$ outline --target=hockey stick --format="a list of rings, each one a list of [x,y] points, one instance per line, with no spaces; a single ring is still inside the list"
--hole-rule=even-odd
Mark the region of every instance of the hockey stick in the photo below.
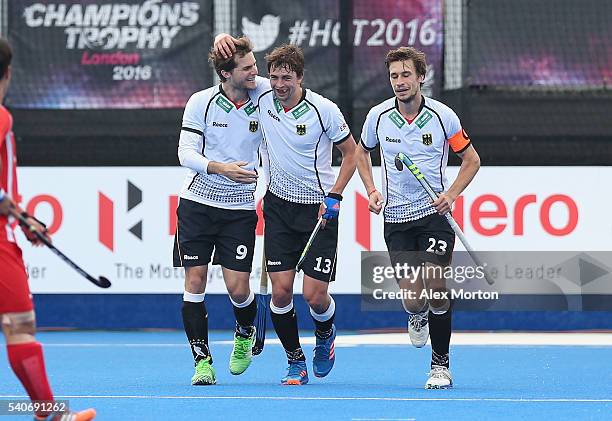
[[[405,165],[412,173],[428,194],[432,200],[436,200],[439,196],[432,188],[418,168],[406,154],[399,152],[395,158],[395,165],[399,172],[402,170]],[[475,250],[471,246],[467,240],[463,232],[453,217],[451,212],[447,212],[444,216],[445,216],[451,227],[464,246],[467,251],[476,264],[483,269],[485,279],[489,285],[493,285],[493,281],[486,273],[485,267],[476,254]]]
[[[256,333],[255,343],[252,348],[252,355],[259,355],[263,350],[265,342],[267,320],[267,316],[269,307],[268,282],[268,277],[266,267],[265,248],[262,254],[262,260],[260,282],[260,290],[257,299],[257,314],[255,323]]]
[[[20,225],[24,227],[34,234],[37,238],[53,252],[85,278],[92,283],[101,288],[108,288],[111,286],[111,282],[105,277],[101,276],[97,279],[86,272],[69,258],[54,246],[46,236],[38,231],[28,223],[27,219],[14,208],[12,207],[9,211],[11,215],[17,219]]]
[[[306,244],[304,249],[301,254],[296,267],[296,271],[299,272],[300,268],[304,261],[308,252],[313,244],[314,240],[322,225],[323,219],[322,217],[319,217],[318,221],[309,238]]]

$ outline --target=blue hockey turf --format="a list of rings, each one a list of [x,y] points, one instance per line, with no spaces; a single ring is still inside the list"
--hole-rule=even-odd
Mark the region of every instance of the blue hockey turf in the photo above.
[[[312,373],[312,345],[303,346],[308,360],[310,383],[305,386],[280,386],[279,382],[286,366],[283,349],[277,344],[269,342],[244,375],[232,376],[227,368],[231,348],[231,332],[212,332],[211,348],[217,373],[218,385],[194,387],[189,384],[193,371],[192,358],[182,332],[166,332],[43,332],[37,336],[44,346],[50,380],[57,398],[68,399],[72,408],[96,407],[99,420],[221,420],[226,419],[263,420],[284,418],[290,420],[427,420],[544,419],[559,420],[612,419],[612,346],[520,346],[456,345],[451,350],[451,368],[456,388],[449,390],[424,390],[431,348],[416,349],[406,345],[336,345],[336,366],[326,379],[316,379]],[[6,360],[6,349],[0,349],[0,401],[26,396]],[[15,416],[8,419],[32,419]]]

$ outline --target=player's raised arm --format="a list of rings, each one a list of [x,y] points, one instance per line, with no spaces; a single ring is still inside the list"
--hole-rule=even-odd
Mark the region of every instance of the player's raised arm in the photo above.
[[[236,50],[235,43],[237,39],[228,34],[224,33],[219,33],[215,38],[213,47],[216,54],[220,54],[223,58],[227,58],[231,57]]]

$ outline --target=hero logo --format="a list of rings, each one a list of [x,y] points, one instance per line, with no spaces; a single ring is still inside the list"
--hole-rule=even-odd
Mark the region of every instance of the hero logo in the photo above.
[[[504,233],[508,227],[510,221],[512,221],[512,236],[522,236],[533,233],[525,232],[525,210],[530,206],[539,206],[539,221],[543,231],[552,236],[567,236],[573,233],[578,225],[579,217],[579,211],[576,203],[569,195],[555,194],[545,197],[543,201],[534,194],[527,194],[518,198],[512,206],[512,214],[508,214],[508,207],[502,197],[492,194],[483,194],[475,198],[470,205],[466,204],[463,196],[459,196],[454,204],[453,216],[463,230],[465,226],[466,208],[469,214],[467,217],[474,232],[485,237],[492,237]],[[371,221],[372,215],[368,209],[368,198],[358,192],[355,192],[355,241],[366,250],[371,250]],[[169,202],[169,228],[168,235],[174,235],[176,227],[176,209],[178,205],[178,196],[171,196]],[[264,230],[263,221],[262,198],[257,201],[256,209],[258,217],[256,235],[261,236]],[[556,217],[554,226],[552,220],[552,207],[559,207],[566,210],[566,218],[560,220]],[[498,218],[498,223],[492,227],[486,227],[482,224],[490,218]],[[280,264],[271,262],[267,264],[271,266]],[[492,205],[495,209],[491,210]]]
[[[98,208],[99,218],[98,241],[111,251],[114,251],[114,202],[108,197],[101,192],[98,192]],[[127,208],[127,212],[129,212],[142,202],[142,190],[128,180],[127,183],[127,193],[128,199]],[[127,230],[137,238],[142,241],[143,220],[142,219]]]
[[[279,33],[280,23],[280,17],[267,14],[262,17],[259,24],[252,22],[246,17],[242,17],[242,32],[252,41],[254,48],[254,52],[259,52],[264,51],[273,45],[277,38]]]
[[[541,202],[536,194],[527,194],[519,197],[512,206],[512,213],[508,213],[508,206],[502,197],[492,194],[483,194],[475,198],[469,207],[467,216],[473,229],[477,234],[487,237],[497,236],[505,232],[510,224],[513,236],[525,236],[525,210],[529,207],[539,206],[539,221],[543,231],[552,236],[568,236],[576,229],[579,219],[579,211],[576,202],[569,196],[562,194],[555,194],[545,197]],[[356,241],[368,251],[371,246],[371,215],[368,209],[368,199],[356,191],[356,205],[355,209],[356,223]],[[459,226],[464,229],[466,217],[465,213],[467,206],[463,196],[459,196],[454,204],[453,215]],[[561,220],[555,217],[555,226],[552,222],[552,207],[564,208],[566,212],[565,219]],[[490,227],[485,227],[482,222],[492,218],[496,218],[498,223]]]
[[[539,221],[545,232],[554,236],[566,236],[574,231],[578,223],[579,214],[577,204],[571,197],[561,194],[554,194],[542,200],[539,210]],[[485,194],[475,198],[470,207],[469,218],[474,231],[484,236],[496,236],[505,231],[508,223],[499,223],[490,228],[483,227],[482,220],[489,218],[509,218],[506,204],[502,198],[494,194]],[[512,226],[512,234],[516,236],[524,235],[525,208],[532,204],[538,204],[538,197],[534,194],[528,194],[519,197],[513,205]],[[558,227],[553,226],[551,219],[551,210],[554,205],[564,207],[567,211],[566,221]],[[453,213],[459,225],[464,226],[464,199],[461,195],[456,201]],[[483,210],[484,204],[492,204],[495,210]]]

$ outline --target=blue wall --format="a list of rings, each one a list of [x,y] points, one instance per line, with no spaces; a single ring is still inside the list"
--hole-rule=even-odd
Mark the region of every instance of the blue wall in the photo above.
[[[182,294],[37,294],[34,298],[37,314],[38,326],[44,328],[115,329],[155,328],[182,328],[181,310]],[[612,329],[612,311],[573,312],[565,311],[506,311],[502,312],[482,311],[455,311],[453,318],[453,326],[455,330],[569,330],[592,329]],[[340,329],[357,330],[405,328],[406,316],[399,312],[362,312],[360,295],[333,295],[337,305],[336,325]],[[206,296],[206,304],[209,315],[209,325],[211,329],[232,329],[235,323],[227,295],[210,294]],[[300,328],[310,329],[313,327],[307,306],[301,296],[295,296],[295,302]]]

